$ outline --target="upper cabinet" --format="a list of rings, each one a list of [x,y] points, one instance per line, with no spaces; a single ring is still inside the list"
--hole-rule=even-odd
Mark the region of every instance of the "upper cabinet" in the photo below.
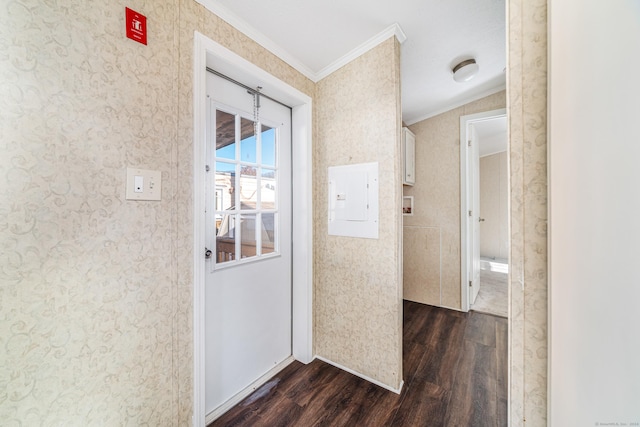
[[[415,185],[415,135],[407,128],[403,126],[402,133],[403,168],[403,185]]]

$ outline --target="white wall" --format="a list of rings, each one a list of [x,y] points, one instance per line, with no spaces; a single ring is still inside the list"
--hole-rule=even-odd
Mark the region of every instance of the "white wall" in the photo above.
[[[509,243],[508,222],[508,200],[509,196],[508,179],[508,168],[507,151],[481,157],[479,158],[480,176],[479,190],[480,194],[480,217],[485,220],[480,223],[480,256],[506,260],[508,256]],[[480,144],[485,143],[482,138]]]
[[[640,80],[636,74],[640,67],[640,3],[636,0],[550,0],[550,304],[550,382],[549,419],[552,426],[590,426],[607,423],[640,423],[640,335],[637,303],[640,299],[640,220],[640,140],[637,122],[640,115]]]

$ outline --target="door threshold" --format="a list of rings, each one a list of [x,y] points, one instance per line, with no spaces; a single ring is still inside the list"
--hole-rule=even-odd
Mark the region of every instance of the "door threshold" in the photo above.
[[[263,385],[295,360],[295,358],[291,355],[268,371],[263,375],[244,389],[229,399],[224,403],[205,416],[205,425],[208,425],[239,403],[252,393]]]

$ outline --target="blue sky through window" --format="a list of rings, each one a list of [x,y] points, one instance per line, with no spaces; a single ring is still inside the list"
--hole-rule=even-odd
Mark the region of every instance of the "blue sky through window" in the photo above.
[[[231,160],[235,159],[235,144],[231,144],[216,150],[216,157],[221,158],[227,159],[231,159]]]
[[[276,163],[276,130],[272,128],[263,127],[262,138],[262,165],[275,167]],[[240,162],[257,163],[256,152],[256,140],[255,135],[240,141]],[[225,159],[234,160],[236,157],[236,144],[234,143],[216,150],[216,156],[220,159]]]
[[[275,129],[271,128],[262,132],[262,164],[269,166],[275,166]]]
[[[257,163],[256,144],[256,140],[255,136],[251,136],[242,140],[240,145],[241,149],[241,162]]]
[[[262,133],[262,165],[269,166],[275,167],[275,157],[276,153],[275,144],[275,129],[270,128]],[[256,144],[255,137],[252,136],[241,141],[241,161],[244,162],[256,163]],[[231,144],[216,150],[216,158],[235,160],[235,144]]]

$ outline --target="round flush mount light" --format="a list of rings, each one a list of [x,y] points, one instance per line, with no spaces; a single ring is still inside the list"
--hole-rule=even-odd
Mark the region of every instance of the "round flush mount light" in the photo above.
[[[475,60],[476,59],[468,59],[457,64],[453,69],[453,77],[456,82],[466,82],[472,79],[479,71],[479,67]]]

